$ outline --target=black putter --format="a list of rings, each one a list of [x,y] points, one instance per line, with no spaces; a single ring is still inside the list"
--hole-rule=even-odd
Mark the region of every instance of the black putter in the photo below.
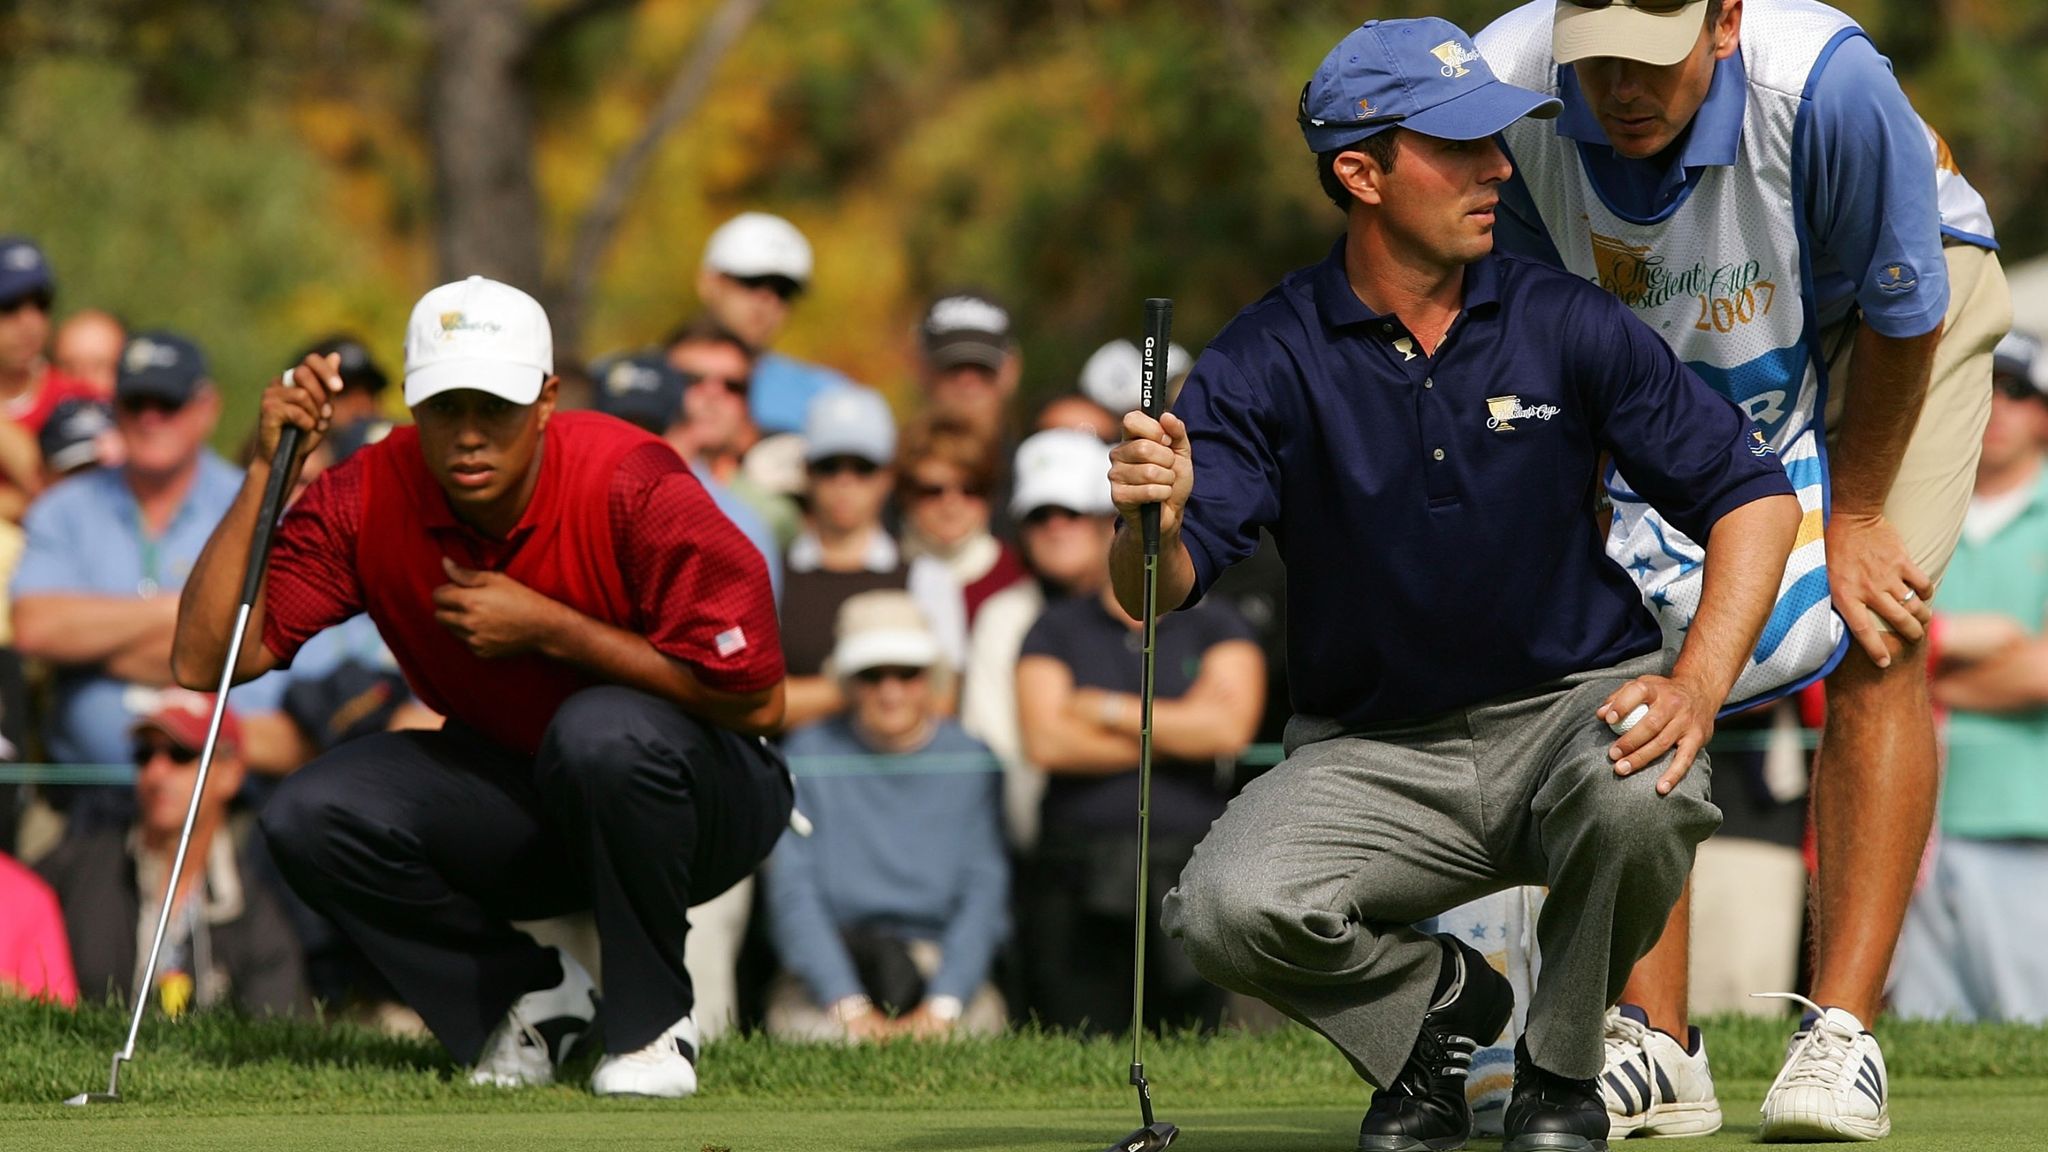
[[[283,427],[255,527],[240,605],[187,812],[185,816],[166,891],[176,893],[186,860],[196,816],[206,785],[247,623],[261,586],[271,533],[281,510],[289,468],[302,430],[288,423]],[[132,1060],[172,911],[173,899],[164,899],[142,978],[138,985],[125,1045],[113,1054],[106,1092],[82,1092],[63,1101],[68,1106],[120,1103],[119,1082],[123,1062]]]
[[[1158,1152],[1169,1147],[1180,1133],[1174,1125],[1156,1120],[1142,1060],[1144,985],[1148,912],[1149,830],[1149,798],[1151,778],[1158,565],[1160,548],[1160,510],[1152,503],[1140,509],[1144,565],[1140,759],[1139,851],[1137,864],[1131,1065],[1128,1082],[1137,1090],[1143,1125],[1107,1148],[1104,1152]],[[1149,298],[1145,301],[1142,352],[1141,406],[1145,414],[1157,420],[1164,405],[1165,372],[1174,304],[1170,298]]]

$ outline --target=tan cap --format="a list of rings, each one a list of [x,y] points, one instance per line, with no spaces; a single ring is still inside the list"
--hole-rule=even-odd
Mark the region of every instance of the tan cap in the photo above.
[[[1708,0],[1692,0],[1668,12],[1647,10],[1622,0],[1597,8],[1584,7],[1569,0],[1558,0],[1553,24],[1553,54],[1557,64],[1567,64],[1585,58],[1611,56],[1662,66],[1678,63],[1691,52],[1704,25]]]

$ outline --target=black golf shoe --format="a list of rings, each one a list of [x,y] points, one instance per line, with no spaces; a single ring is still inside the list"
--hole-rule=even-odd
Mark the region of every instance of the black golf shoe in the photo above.
[[[1609,1117],[1594,1079],[1572,1079],[1556,1075],[1535,1065],[1523,1040],[1516,1046],[1516,1072],[1513,1093],[1505,1112],[1503,1152],[1608,1152]]]
[[[1471,1133],[1472,1117],[1465,1090],[1473,1052],[1497,1038],[1512,1016],[1513,987],[1479,953],[1448,935],[1441,935],[1449,979],[1425,1017],[1411,1054],[1393,1083],[1375,1092],[1360,1128],[1360,1152],[1445,1152],[1462,1147]]]

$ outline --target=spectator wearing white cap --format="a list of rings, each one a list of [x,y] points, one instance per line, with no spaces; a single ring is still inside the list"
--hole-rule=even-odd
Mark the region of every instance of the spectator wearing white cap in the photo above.
[[[966,730],[989,746],[1005,765],[1005,815],[1012,844],[1027,853],[1036,842],[1044,775],[1024,758],[1018,729],[1015,671],[1023,640],[1050,600],[1098,595],[1107,584],[1109,549],[1117,524],[1106,471],[1107,447],[1091,435],[1071,428],[1037,432],[1016,449],[1009,511],[1016,521],[1023,559],[1033,578],[1015,583],[987,599],[974,621],[960,712]]]
[[[945,663],[957,670],[965,662],[965,607],[960,585],[944,562],[931,556],[907,557],[882,520],[892,487],[897,428],[887,402],[871,389],[851,387],[826,393],[813,404],[805,425],[805,454],[810,521],[786,554],[782,623],[783,656],[789,672],[786,726],[791,729],[841,712],[848,703],[838,682],[825,672],[839,606],[856,593],[885,588],[908,590],[932,624]]]
[[[1020,935],[1033,941],[1026,972],[1030,1011],[1049,1026],[1100,1033],[1124,1028],[1131,1017],[1131,953],[1126,929],[1137,910],[1129,888],[1112,888],[1104,879],[1130,876],[1137,865],[1129,818],[1137,806],[1142,630],[1105,582],[1093,593],[1051,601],[1022,642],[1014,676],[1022,758],[1046,774],[1036,849],[1021,889]],[[1156,642],[1155,769],[1151,799],[1151,904],[1143,910],[1157,932],[1159,903],[1228,799],[1234,778],[1226,766],[1251,742],[1264,706],[1265,660],[1244,618],[1221,600],[1209,599],[1160,619]],[[1217,1027],[1228,996],[1198,976],[1177,941],[1158,933],[1146,957],[1146,1027]],[[1073,517],[1062,502],[1093,497],[1094,485],[1107,484],[1107,448],[1081,432],[1038,433],[1019,455],[1052,437],[1079,437],[1097,470],[1085,496],[1075,467],[1019,467],[1018,503],[1031,506],[1025,521]]]
[[[790,221],[771,214],[749,211],[732,218],[715,230],[707,243],[695,286],[704,307],[719,323],[745,341],[758,355],[749,402],[753,420],[763,434],[801,430],[810,404],[820,394],[852,383],[829,368],[775,353],[771,349],[788,320],[794,300],[807,288],[813,273],[813,253],[808,241]]]
[[[771,1035],[787,1040],[862,1040],[893,1036],[988,1035],[1002,1030],[1004,1003],[987,978],[1007,929],[1008,873],[1000,825],[1000,782],[994,758],[939,709],[949,672],[915,600],[905,591],[879,590],[855,595],[842,605],[830,667],[852,702],[848,713],[793,733],[786,744],[813,835],[785,834],[766,873],[771,930],[786,971],[771,991],[766,1021]]]

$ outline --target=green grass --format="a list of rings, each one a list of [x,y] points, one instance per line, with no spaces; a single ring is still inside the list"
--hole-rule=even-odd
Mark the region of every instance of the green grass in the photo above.
[[[1098,1149],[1136,1124],[1131,1091],[1122,1082],[1129,1049],[1122,1044],[1024,1032],[993,1041],[856,1050],[784,1046],[753,1037],[714,1044],[703,1057],[703,1093],[687,1103],[597,1100],[579,1087],[592,1057],[581,1057],[563,1086],[511,1092],[470,1087],[434,1045],[382,1038],[353,1027],[215,1017],[146,1024],[137,1059],[123,1070],[124,1103],[92,1109],[65,1109],[57,1101],[81,1090],[103,1088],[109,1056],[125,1033],[125,1016],[102,1008],[73,1014],[45,1006],[0,1003],[0,1148],[302,1148],[547,1149],[787,1150]],[[1293,1030],[1263,1036],[1173,1037],[1147,1046],[1160,1114],[1188,1130],[1178,1148],[1272,1152],[1350,1148],[1367,1093],[1321,1039]],[[1883,1034],[1895,1084],[1893,1150],[2048,1148],[2048,1029],[1886,1023]],[[1714,1140],[1678,1146],[1705,1149],[1753,1142],[1756,1109],[1782,1049],[1786,1027],[1774,1021],[1712,1021],[1709,1038],[1730,1126]]]

